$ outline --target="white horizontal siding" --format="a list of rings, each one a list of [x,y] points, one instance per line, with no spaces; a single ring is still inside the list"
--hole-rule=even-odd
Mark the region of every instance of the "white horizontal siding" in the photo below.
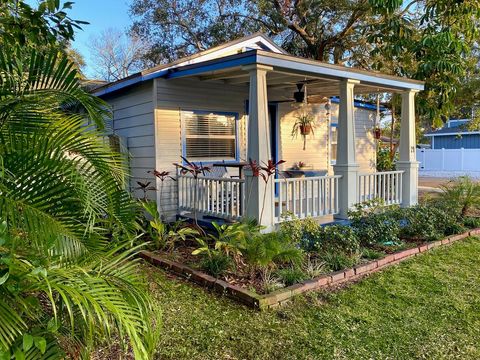
[[[248,97],[248,87],[230,86],[220,83],[208,83],[192,79],[178,79],[172,80],[156,79],[156,91],[157,95],[156,110],[156,168],[161,171],[170,171],[173,175],[176,171],[173,163],[181,162],[182,149],[181,136],[181,110],[189,110],[236,112],[239,116],[240,156],[243,161],[246,157],[245,148],[245,101]],[[162,210],[166,216],[171,217],[176,214],[177,206],[177,192],[176,183],[171,180],[165,180],[162,198],[158,200],[162,205]]]
[[[115,133],[125,138],[130,157],[130,170],[131,174],[130,187],[131,192],[137,197],[143,197],[143,192],[138,189],[138,181],[142,182],[151,181],[151,186],[155,186],[155,178],[147,171],[155,169],[153,105],[153,82],[148,82],[143,84],[121,92],[121,95],[115,95],[106,99],[113,109],[113,128]],[[147,194],[150,199],[155,199],[155,192],[151,191]]]
[[[307,136],[306,151],[303,150],[303,138],[299,133],[296,138],[292,138],[291,134],[292,128],[296,120],[296,116],[302,112],[296,108],[292,107],[292,103],[279,103],[280,125],[280,158],[286,161],[284,165],[284,170],[301,161],[317,170],[327,170],[331,175],[333,172],[333,168],[330,163],[329,136],[330,136],[327,116],[324,104],[310,104],[306,111],[312,113],[316,118],[316,125],[314,129],[314,133]],[[356,158],[360,172],[374,172],[376,164],[375,142],[373,134],[374,121],[376,113],[373,111],[360,108],[355,108],[356,154]],[[338,104],[332,104],[330,110],[332,122],[336,123],[338,118]]]
[[[283,169],[291,168],[294,164],[301,161],[312,167],[316,170],[328,170],[329,165],[328,154],[328,120],[324,106],[320,104],[309,105],[306,111],[292,108],[291,103],[280,103],[279,108],[280,134],[280,148],[279,157],[287,162],[283,165]],[[296,117],[305,111],[314,115],[315,119],[315,127],[310,135],[307,135],[306,147],[303,151],[303,137],[298,133],[296,137],[292,137],[292,128],[296,121]]]

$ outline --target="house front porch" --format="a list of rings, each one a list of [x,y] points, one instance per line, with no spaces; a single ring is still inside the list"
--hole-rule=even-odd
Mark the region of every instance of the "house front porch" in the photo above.
[[[270,213],[272,217],[270,224],[274,226],[292,216],[301,219],[309,217],[317,218],[321,222],[330,222],[335,218],[340,218],[339,191],[339,185],[343,175],[329,175],[297,178],[277,178],[273,180],[274,186],[270,187],[272,194],[264,197],[272,199],[270,203],[260,204],[263,209],[264,214]],[[222,219],[226,221],[238,221],[249,216],[246,215],[249,198],[246,188],[246,179],[218,178],[206,176],[200,176],[196,179],[192,176],[185,174],[178,174],[177,179],[179,199],[178,205],[179,215],[190,217],[196,212],[198,217],[206,221],[211,221],[215,219]],[[357,203],[380,198],[386,205],[403,205],[402,191],[404,170],[363,174],[357,174]],[[262,215],[262,224],[267,223]]]
[[[272,229],[289,214],[299,218],[332,216],[336,219],[347,219],[349,209],[357,203],[379,198],[389,205],[396,204],[405,207],[417,204],[418,195],[418,163],[415,157],[415,95],[424,85],[416,81],[312,61],[282,54],[275,54],[259,50],[253,50],[200,64],[190,65],[176,69],[165,77],[169,82],[179,78],[191,78],[223,86],[234,84],[248,88],[248,113],[246,147],[246,157],[262,166],[275,155],[272,131],[280,131],[271,126],[269,106],[272,102],[280,102],[295,91],[300,83],[308,86],[308,92],[305,96],[305,104],[314,99],[329,99],[336,96],[339,100],[337,134],[336,161],[332,172],[319,175],[314,173],[301,177],[275,176],[266,181],[246,166],[241,177],[235,178],[201,175],[197,178],[179,173],[177,178],[178,214],[193,216],[194,212],[208,220],[217,218],[234,221],[244,218],[255,218],[267,229]],[[360,168],[357,157],[357,142],[354,112],[354,96],[372,94],[399,93],[402,98],[401,131],[399,149],[400,155],[396,171],[385,172],[365,171]],[[281,174],[286,169],[279,168]]]

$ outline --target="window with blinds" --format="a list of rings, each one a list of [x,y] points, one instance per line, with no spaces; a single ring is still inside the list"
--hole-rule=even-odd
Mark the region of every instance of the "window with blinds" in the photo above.
[[[184,138],[184,155],[188,160],[195,161],[206,161],[233,160],[237,160],[237,137],[236,114],[215,113],[182,111],[182,123]]]

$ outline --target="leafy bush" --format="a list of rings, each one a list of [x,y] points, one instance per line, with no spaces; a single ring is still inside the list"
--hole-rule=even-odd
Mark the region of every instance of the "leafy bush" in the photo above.
[[[275,274],[276,274],[283,283],[287,286],[289,286],[300,282],[306,279],[308,277],[307,276],[300,268],[296,267],[287,267],[289,268],[285,268],[277,270]]]
[[[350,254],[357,252],[359,248],[359,243],[358,238],[352,228],[348,226],[336,225],[323,226],[318,224],[315,220],[308,218],[303,220],[295,219],[281,224],[281,232],[283,237],[293,239],[293,243],[297,244],[304,250],[308,252],[317,252],[334,251],[343,252]]]
[[[377,163],[376,167],[377,171],[381,172],[384,171],[394,171],[396,167],[395,166],[395,156],[392,160],[390,149],[385,147],[378,146],[377,153]]]
[[[196,240],[200,246],[191,253],[194,255],[198,255],[202,256],[201,267],[203,269],[211,275],[217,277],[223,274],[228,270],[232,268],[233,262],[232,258],[225,254],[215,247],[211,248],[207,242],[207,241],[201,238],[197,238]]]
[[[287,214],[282,217],[288,220],[281,223],[280,227],[280,231],[285,239],[290,242],[294,244],[303,244],[302,247],[308,251],[308,244],[312,243],[315,239],[319,237],[319,233],[322,229],[321,225],[312,218],[307,218],[302,220],[295,218],[291,214]]]
[[[315,243],[313,247],[317,252],[334,252],[343,253],[350,255],[357,253],[360,246],[358,237],[352,227],[343,225],[330,225],[322,228],[319,239]]]
[[[252,222],[242,222],[231,224],[226,224],[220,225],[214,222],[212,224],[217,233],[208,235],[209,238],[214,241],[214,247],[228,256],[232,256],[236,263],[239,264],[243,255],[242,252],[247,247],[247,239],[260,235],[260,227],[255,222],[251,221]]]
[[[455,217],[450,213],[439,207],[428,205],[418,205],[413,207],[397,210],[394,215],[402,224],[400,232],[400,237],[407,239],[413,239],[430,241],[439,239],[445,235],[449,235],[457,232],[461,232],[462,228]]]
[[[400,226],[398,219],[392,216],[392,211],[383,206],[378,202],[368,202],[356,205],[355,210],[349,212],[349,217],[351,224],[357,235],[362,246],[385,245],[385,244],[390,245],[399,242]]]

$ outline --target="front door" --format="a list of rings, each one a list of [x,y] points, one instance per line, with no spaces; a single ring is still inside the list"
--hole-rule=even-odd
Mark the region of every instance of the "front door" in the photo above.
[[[278,103],[268,103],[268,111],[270,131],[270,158],[275,162],[279,161],[278,160],[278,126],[277,121],[278,107]],[[246,99],[246,114],[249,115],[249,103]]]

